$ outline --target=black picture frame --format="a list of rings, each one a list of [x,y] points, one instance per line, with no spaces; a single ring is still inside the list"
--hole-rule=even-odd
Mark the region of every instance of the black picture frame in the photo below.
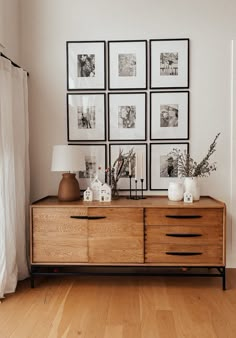
[[[108,141],[146,141],[147,139],[147,92],[124,92],[120,93],[116,92],[109,92],[108,95]]]
[[[143,154],[142,161],[142,175],[144,180],[143,183],[143,190],[146,191],[148,187],[148,147],[147,143],[110,143],[109,146],[109,168],[112,168],[112,165],[117,158],[118,157],[119,149],[123,150],[124,153],[126,153],[133,148],[138,152]],[[118,184],[118,189],[122,191],[126,191],[130,190],[129,172],[129,168],[127,166],[127,169],[126,176],[119,179]],[[131,189],[132,191],[135,190],[135,185],[134,181],[135,177],[135,167],[136,163],[133,162],[131,165],[131,170],[132,174],[131,183],[132,184]],[[138,190],[142,189],[141,188],[140,173],[140,170],[137,178],[138,180]]]
[[[189,153],[189,142],[182,142],[174,143],[168,142],[166,143],[150,143],[150,152],[149,156],[150,160],[149,174],[150,180],[150,191],[164,191],[168,190],[168,184],[179,179],[180,178],[168,175],[168,161],[171,156],[167,155],[175,148],[185,150]]]
[[[106,97],[105,93],[76,93],[67,93],[67,138],[68,142],[82,142],[105,141],[106,139]]]
[[[150,91],[150,140],[157,140],[161,141],[168,140],[189,140],[189,100],[190,95],[189,91]]]
[[[108,90],[136,90],[138,89],[143,90],[147,89],[147,40],[112,40],[108,42]]]
[[[85,165],[86,171],[78,171],[78,179],[81,191],[83,191],[90,187],[92,182],[96,175],[98,176],[99,180],[104,184],[106,180],[106,174],[105,170],[107,169],[107,144],[83,144],[79,143],[75,144],[69,143],[71,145],[80,147],[80,151],[85,154]]]
[[[189,38],[183,38],[179,39],[153,39],[149,40],[149,44],[150,72],[150,89],[173,89],[177,88],[181,89],[185,89],[189,88]]]
[[[106,41],[66,41],[66,49],[67,71],[67,90],[69,91],[106,90]]]

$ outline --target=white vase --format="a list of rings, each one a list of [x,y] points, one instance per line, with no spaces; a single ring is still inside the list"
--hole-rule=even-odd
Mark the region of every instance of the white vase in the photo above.
[[[198,177],[186,177],[184,181],[184,188],[185,192],[191,193],[193,197],[194,198],[192,199],[196,201],[200,199],[200,187]]]
[[[183,198],[184,192],[184,188],[182,183],[176,182],[171,182],[169,183],[168,192],[168,199],[172,201],[181,201]]]

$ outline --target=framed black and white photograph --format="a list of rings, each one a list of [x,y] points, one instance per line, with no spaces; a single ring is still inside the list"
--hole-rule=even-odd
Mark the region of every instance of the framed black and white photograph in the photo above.
[[[180,139],[185,140],[189,139],[189,92],[185,91],[173,92],[161,92],[150,92],[150,140],[176,140]]]
[[[74,141],[104,141],[106,138],[106,113],[105,94],[99,93],[89,93],[81,94],[75,93],[67,94],[67,134],[69,142]]]
[[[147,99],[147,94],[144,92],[135,93],[134,92],[130,93],[108,93],[108,134],[109,140],[115,141],[124,140],[122,141],[139,140],[146,140],[146,121]]]
[[[109,86],[108,84],[110,90],[129,89],[147,89],[147,40],[126,40],[124,41],[108,41],[108,56],[109,78]]]
[[[67,51],[67,90],[106,90],[106,48],[105,41],[67,41],[66,45]]]
[[[150,89],[173,88],[189,88],[189,39],[152,39],[149,46],[150,48]]]
[[[131,190],[135,190],[135,185],[134,181],[136,177],[138,186],[137,187],[140,191],[141,187],[141,179],[143,179],[143,189],[147,191],[147,144],[142,143],[130,144],[120,143],[118,144],[109,144],[109,167],[112,169],[114,166],[114,164],[118,157],[120,152],[124,155],[128,154],[132,150],[134,155],[131,161],[126,163],[126,167],[121,169],[123,173],[118,182],[118,190],[129,190],[130,185],[129,175],[133,176],[131,180],[132,184]]]
[[[189,143],[181,143],[151,143],[150,146],[150,190],[167,190],[169,183],[178,180],[177,159],[171,152],[175,149],[179,149],[183,151],[189,152]]]
[[[84,167],[85,169],[78,172],[78,179],[81,190],[85,190],[90,187],[92,182],[97,175],[99,179],[103,184],[105,181],[105,171],[107,167],[107,150],[105,144],[96,144],[98,145],[92,144],[88,145],[82,144],[74,144],[75,147],[79,147],[81,152],[84,157]]]

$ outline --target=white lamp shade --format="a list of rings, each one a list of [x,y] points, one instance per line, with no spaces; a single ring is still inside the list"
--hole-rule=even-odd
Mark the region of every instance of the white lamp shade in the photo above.
[[[70,172],[82,170],[85,170],[85,158],[84,154],[78,146],[68,145],[55,145],[53,147],[52,160],[51,171],[62,171],[62,172],[66,171]]]

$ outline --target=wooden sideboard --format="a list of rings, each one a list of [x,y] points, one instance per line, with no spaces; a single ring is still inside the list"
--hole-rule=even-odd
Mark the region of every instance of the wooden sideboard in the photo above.
[[[130,200],[125,197],[109,202],[86,202],[82,201],[70,202],[59,202],[56,197],[49,196],[32,204],[30,208],[31,221],[30,242],[31,272],[31,283],[33,288],[35,275],[40,274],[40,267],[53,268],[67,266],[101,266],[170,267],[193,268],[200,267],[215,268],[218,273],[199,274],[209,276],[222,277],[223,289],[225,289],[225,230],[226,226],[225,222],[226,208],[225,204],[210,197],[201,197],[200,201],[192,203],[176,202],[169,201],[167,197],[163,196],[148,197],[141,200]],[[48,269],[44,274],[50,273],[59,271]]]

